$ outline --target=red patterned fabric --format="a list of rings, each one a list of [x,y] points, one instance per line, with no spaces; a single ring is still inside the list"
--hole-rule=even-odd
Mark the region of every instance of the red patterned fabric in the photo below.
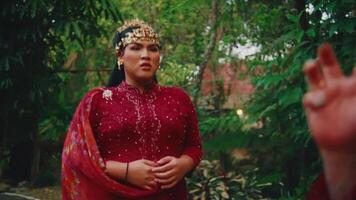
[[[330,200],[328,191],[324,174],[321,174],[315,181],[310,188],[310,190],[306,198],[306,200]]]
[[[156,161],[165,156],[174,156],[178,157],[184,154],[192,158],[195,166],[199,164],[202,155],[201,142],[198,129],[198,120],[193,106],[188,95],[179,88],[171,87],[164,87],[154,84],[145,93],[140,93],[138,89],[123,82],[117,87],[94,89],[83,98],[76,111],[67,134],[62,156],[62,199],[67,200],[77,199],[81,200],[102,199],[108,200],[115,199],[177,199],[181,200],[187,199],[187,192],[185,180],[180,181],[175,187],[165,190],[158,188],[152,191],[143,190],[127,184],[118,182],[106,176],[104,172],[106,160],[113,160],[121,162],[128,162],[143,158]]]

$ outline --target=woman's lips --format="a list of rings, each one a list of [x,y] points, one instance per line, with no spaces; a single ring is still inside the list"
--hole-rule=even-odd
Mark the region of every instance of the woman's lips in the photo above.
[[[152,67],[151,64],[147,63],[143,63],[139,66],[145,68],[151,68]]]

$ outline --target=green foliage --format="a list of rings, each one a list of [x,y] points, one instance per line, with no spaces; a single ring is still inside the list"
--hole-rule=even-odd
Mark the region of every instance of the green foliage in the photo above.
[[[191,65],[188,66],[173,62],[166,62],[164,66],[159,70],[157,74],[158,78],[160,84],[164,85],[175,86],[180,86],[186,88],[187,88],[190,83],[192,79],[192,71],[193,66]]]
[[[203,163],[190,180],[191,195],[199,197],[248,199],[265,197],[276,199],[302,199],[310,184],[321,170],[320,161],[315,147],[310,137],[301,100],[306,90],[306,86],[301,67],[305,61],[315,56],[315,50],[322,42],[329,42],[333,45],[345,71],[350,74],[356,58],[355,51],[355,5],[351,0],[329,1],[308,1],[300,7],[296,6],[299,1],[247,1],[243,0],[217,1],[216,27],[211,27],[212,15],[212,0],[182,1],[175,0],[171,1],[156,0],[148,1],[103,0],[99,1],[49,1],[31,0],[21,1],[3,2],[0,12],[1,22],[7,30],[0,33],[0,78],[1,106],[0,169],[8,168],[11,161],[13,147],[24,141],[34,141],[35,135],[43,143],[61,143],[66,129],[77,104],[84,94],[93,87],[105,85],[110,71],[116,60],[111,44],[111,39],[116,28],[126,19],[141,18],[154,26],[161,36],[163,58],[158,76],[159,82],[163,85],[175,85],[185,88],[192,94],[199,90],[192,84],[197,78],[197,68],[206,59],[211,71],[216,72],[220,65],[221,60],[232,63],[241,59],[234,51],[244,45],[253,45],[260,50],[246,58],[246,63],[256,91],[245,104],[245,117],[240,118],[233,112],[220,109],[225,97],[223,93],[214,94],[205,99],[199,96],[204,104],[199,104],[200,124],[207,159],[220,159],[221,166],[214,161]],[[252,159],[247,163],[230,161],[227,156],[236,148],[245,148],[251,155]],[[210,33],[217,32],[217,43],[209,59],[205,58],[204,54],[210,42]],[[51,174],[46,172],[40,178],[40,182],[53,181]],[[208,105],[214,105],[215,110],[205,110]],[[223,82],[216,82],[220,88]],[[226,172],[225,177],[221,175],[222,171]],[[262,128],[255,125],[262,124]]]
[[[204,149],[209,152],[213,152],[217,153],[223,151],[227,151],[232,150],[239,147],[247,147],[252,136],[246,134],[243,130],[243,121],[233,112],[227,112],[229,113],[224,113],[217,115],[209,115],[200,117],[200,130],[201,134],[204,139]]]
[[[76,2],[71,5],[61,1],[57,12],[66,13],[70,16],[66,18],[53,19],[55,22],[53,28],[49,31],[57,41],[56,45],[49,46],[50,49],[48,58],[50,67],[55,71],[68,70],[87,70],[85,69],[99,70],[112,62],[114,53],[109,50],[111,34],[108,30],[112,28],[112,22],[121,18],[120,14],[112,2],[104,0],[99,3],[94,1],[86,1],[86,4]],[[56,100],[51,100],[52,104],[45,112],[39,123],[39,132],[42,140],[56,141],[60,141],[70,121],[76,105],[85,93],[92,88],[105,83],[99,71],[95,74],[91,73],[77,75],[73,74],[60,73],[58,74],[61,80],[60,86],[61,90],[55,96]],[[56,110],[50,108],[56,107]],[[73,90],[78,92],[73,93]]]
[[[10,161],[21,158],[16,158],[15,154],[31,159],[31,152],[38,139],[58,139],[64,132],[69,120],[68,114],[58,96],[60,92],[61,80],[54,72],[63,65],[66,51],[65,41],[69,42],[72,49],[78,49],[94,43],[96,37],[102,33],[98,21],[103,18],[118,19],[118,11],[111,6],[111,2],[104,0],[99,3],[95,1],[44,1],[34,0],[30,1],[3,1],[0,12],[1,18],[1,23],[7,30],[0,33],[0,49],[1,53],[0,62],[0,91],[2,96],[0,109],[3,114],[1,121],[2,128],[0,138],[1,147],[0,152],[1,161],[9,156],[10,171],[14,170],[15,177],[19,168],[17,163]],[[25,166],[19,166],[26,168],[23,176],[17,178],[22,179],[27,178],[31,163],[30,159]],[[18,149],[24,153],[14,153],[13,149]],[[11,154],[5,154],[9,149]]]
[[[262,189],[268,186],[270,184],[260,184],[256,179],[256,173],[259,169],[253,169],[242,172],[244,173],[239,172],[231,171],[226,174],[224,174],[218,160],[214,160],[210,161],[206,160],[202,160],[201,163],[194,172],[193,176],[188,179],[189,193],[190,199],[210,199],[214,200],[227,199],[236,200],[259,199],[263,199],[262,193]]]
[[[260,52],[248,61],[251,72],[259,68],[260,72],[252,81],[257,90],[248,103],[248,110],[251,122],[262,120],[264,125],[260,131],[265,140],[269,145],[258,150],[257,155],[262,155],[268,152],[279,155],[273,161],[273,166],[279,166],[269,169],[269,158],[260,157],[260,164],[264,166],[264,173],[284,172],[284,176],[280,176],[280,182],[284,184],[285,188],[281,195],[287,194],[291,198],[302,198],[307,187],[321,168],[316,155],[314,145],[311,141],[301,100],[306,87],[302,72],[303,62],[315,56],[317,46],[324,42],[330,42],[334,47],[345,71],[350,72],[352,66],[355,62],[355,52],[350,49],[355,49],[355,22],[351,16],[353,5],[348,1],[331,2],[327,1],[307,1],[306,7],[310,7],[308,12],[304,10],[299,13],[285,5],[274,6],[272,13],[265,11],[269,4],[255,3],[255,15],[250,16],[248,26],[256,28],[252,41],[261,47]],[[277,20],[277,23],[267,23],[263,20],[275,16],[285,15],[284,21]],[[294,173],[287,169],[293,165]],[[302,23],[305,16],[307,24]],[[271,33],[270,36],[262,33]],[[310,12],[310,8],[315,9]],[[270,29],[278,30],[276,32]]]

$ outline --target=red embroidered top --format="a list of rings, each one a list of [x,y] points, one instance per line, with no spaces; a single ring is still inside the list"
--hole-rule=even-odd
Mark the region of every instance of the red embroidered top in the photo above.
[[[107,88],[93,97],[90,118],[90,123],[101,155],[104,160],[113,160],[121,162],[129,162],[144,158],[145,159],[156,161],[166,156],[173,156],[178,157],[184,154],[189,156],[193,159],[195,167],[200,162],[202,155],[202,150],[198,127],[198,122],[196,112],[188,95],[181,89],[174,87],[164,87],[154,84],[146,91],[142,93],[136,88],[127,84],[126,82],[122,82],[118,87]],[[153,196],[152,199],[187,199],[187,194],[186,185],[184,179],[173,188],[168,190],[161,190],[158,194]]]

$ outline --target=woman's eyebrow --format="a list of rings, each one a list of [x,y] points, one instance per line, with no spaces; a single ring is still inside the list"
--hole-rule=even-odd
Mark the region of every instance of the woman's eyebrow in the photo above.
[[[131,45],[143,46],[143,45],[139,43],[134,42],[130,44],[133,44]]]
[[[140,43],[134,42],[130,44],[132,45],[139,46],[139,47],[143,47],[144,45]],[[157,47],[158,49],[158,45],[156,44],[148,44],[147,46],[148,48]]]
[[[156,44],[149,44],[148,47],[157,47],[158,49],[158,45]]]

